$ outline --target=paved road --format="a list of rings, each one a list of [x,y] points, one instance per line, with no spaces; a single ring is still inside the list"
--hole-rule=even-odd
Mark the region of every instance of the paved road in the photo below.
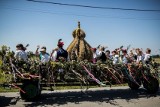
[[[125,87],[114,87],[110,88],[108,87],[106,88],[90,89],[86,92],[85,93],[80,91],[81,90],[74,90],[56,91],[52,91],[54,92],[48,91],[43,91],[40,99],[37,99],[37,101],[25,101],[20,98],[19,93],[14,93],[16,92],[10,93],[0,93],[0,107],[6,106],[17,107],[25,107],[23,106],[30,107],[34,107],[32,106],[38,107],[36,106],[43,107],[41,106],[46,107],[46,106],[53,107],[86,107],[160,107],[160,90],[155,94],[149,95],[151,94],[147,94],[145,90],[142,88],[136,91],[132,90],[131,91],[128,87],[124,86]]]

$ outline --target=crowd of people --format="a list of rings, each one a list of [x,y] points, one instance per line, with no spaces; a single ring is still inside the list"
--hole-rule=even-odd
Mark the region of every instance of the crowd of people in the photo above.
[[[151,49],[149,48],[148,47],[144,53],[143,50],[138,48],[130,50],[130,51],[127,49],[123,49],[123,46],[114,50],[111,52],[110,50],[106,50],[106,47],[102,46],[98,46],[97,48],[90,48],[92,49],[93,57],[92,62],[95,63],[98,61],[102,61],[100,62],[104,63],[108,60],[113,62],[113,64],[123,63],[124,64],[135,62],[136,63],[141,63],[139,62],[145,63],[149,63],[151,60]],[[46,52],[47,48],[44,46],[42,46],[41,49],[38,45],[35,53],[36,56],[39,56],[41,62],[44,63],[51,61],[49,60],[55,61],[59,61],[60,59],[61,58],[66,61],[70,60],[68,53],[63,47],[64,44],[61,39],[58,41],[57,48],[53,49],[52,53],[50,54]],[[16,47],[17,49],[14,56],[17,59],[21,59],[25,61],[27,61],[28,57],[26,51],[25,53],[26,47],[23,46],[23,44],[18,44]],[[40,49],[40,51],[38,50]]]
[[[95,64],[97,60],[99,60],[103,62],[106,62],[104,61],[109,60],[113,62],[113,64],[124,63],[122,64],[132,63],[134,63],[132,62],[139,64],[137,63],[141,63],[140,62],[148,64],[151,60],[151,49],[149,48],[148,47],[144,53],[143,50],[139,48],[133,49],[128,52],[128,49],[118,48],[114,50],[111,53],[110,50],[103,51],[106,49],[102,46],[99,47],[101,48],[92,48],[93,54],[93,61]]]

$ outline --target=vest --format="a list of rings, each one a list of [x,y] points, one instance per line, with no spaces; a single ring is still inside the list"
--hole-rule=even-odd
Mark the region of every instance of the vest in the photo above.
[[[59,59],[59,57],[62,57],[66,59],[68,58],[68,52],[62,48],[60,48],[57,52],[57,59]]]

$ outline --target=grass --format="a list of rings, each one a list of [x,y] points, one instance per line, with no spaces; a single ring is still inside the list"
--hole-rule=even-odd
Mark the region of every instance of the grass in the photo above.
[[[55,90],[61,90],[74,89],[81,89],[81,87],[79,86],[57,86],[52,88]],[[5,87],[0,86],[0,93],[3,92],[17,92],[20,90],[18,89],[7,87],[3,88]],[[42,87],[43,89],[41,90],[50,90],[50,87]],[[99,86],[89,86],[89,88],[96,88]],[[87,88],[85,85],[83,89],[86,89]]]
[[[79,85],[75,86],[57,86],[52,88],[55,90],[62,90],[75,89],[81,89],[81,86],[77,86]],[[5,87],[0,86],[0,93],[5,92],[19,92],[19,89],[18,89],[7,87],[3,88]],[[126,83],[124,84],[118,84],[112,85],[112,87],[123,86],[128,86],[128,84]],[[101,86],[95,85],[91,85],[93,86],[88,86],[89,89],[90,88],[97,88]],[[50,90],[50,87],[42,87],[43,89],[41,90]],[[82,90],[83,89],[86,89],[87,87],[87,86],[83,86]],[[105,86],[108,87],[110,87],[110,85]]]
[[[81,89],[81,86],[55,86],[57,87],[52,87],[56,90],[61,90],[74,89]],[[89,86],[89,88],[97,88],[99,86],[94,85],[96,86]],[[45,89],[48,90],[51,88],[47,87],[43,87],[44,91]],[[83,87],[82,89],[86,89],[88,87],[84,86]]]
[[[20,90],[18,89],[6,87],[5,88],[0,86],[0,93],[5,92],[18,92]]]
[[[155,62],[160,63],[160,58],[154,58]]]
[[[12,79],[12,75],[11,74],[7,74],[3,75],[4,74],[0,72],[0,84],[7,83],[11,81]]]

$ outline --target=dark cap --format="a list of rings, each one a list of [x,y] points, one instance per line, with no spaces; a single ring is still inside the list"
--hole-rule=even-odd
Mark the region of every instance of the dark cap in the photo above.
[[[106,50],[106,52],[110,53],[110,50]]]
[[[115,51],[115,50],[111,52],[113,53],[118,53]]]
[[[127,53],[127,50],[125,49],[122,50],[123,53]]]
[[[41,49],[45,49],[46,51],[46,47],[44,46],[42,46]]]
[[[62,42],[58,42],[57,46],[60,47],[61,47],[65,44]]]
[[[23,45],[24,44],[17,44],[16,47],[19,47],[24,48]]]

